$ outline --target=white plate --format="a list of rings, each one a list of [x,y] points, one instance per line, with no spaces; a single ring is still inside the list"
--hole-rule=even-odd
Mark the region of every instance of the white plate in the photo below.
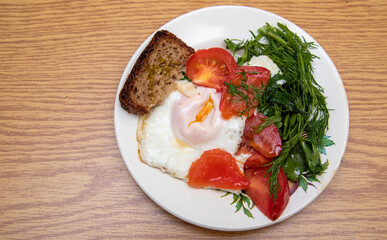
[[[344,153],[348,136],[349,120],[348,104],[344,87],[338,72],[333,63],[321,46],[312,52],[321,58],[314,63],[316,80],[325,90],[327,98],[328,108],[332,109],[329,124],[330,128],[327,134],[334,140],[335,145],[327,148],[327,155],[330,163],[327,172],[320,177],[321,184],[316,184],[316,189],[310,186],[306,194],[300,187],[291,197],[287,207],[279,219],[273,222],[267,218],[256,208],[251,211],[255,218],[249,218],[240,211],[234,214],[235,206],[230,206],[232,199],[231,195],[222,198],[223,192],[190,188],[187,184],[141,162],[138,157],[136,137],[137,116],[126,112],[120,107],[118,96],[121,89],[136,60],[150,40],[152,36],[148,37],[135,53],[129,62],[123,74],[117,90],[114,115],[116,136],[119,148],[124,161],[133,178],[146,194],[161,207],[170,213],[183,220],[199,226],[215,230],[232,231],[249,230],[263,227],[277,223],[293,215],[311,203],[324,189],[332,179],[340,164],[341,159]],[[249,29],[255,31],[266,23],[275,24],[279,22],[286,24],[290,29],[309,41],[317,42],[303,30],[289,21],[272,13],[253,8],[238,6],[219,6],[196,10],[181,16],[169,22],[160,28],[169,30],[195,49],[214,47],[225,47],[223,40],[227,38],[250,39]]]

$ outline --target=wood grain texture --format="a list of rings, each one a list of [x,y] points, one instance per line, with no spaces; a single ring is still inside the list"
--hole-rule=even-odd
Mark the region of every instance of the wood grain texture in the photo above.
[[[387,239],[387,173],[387,117],[387,2],[383,0],[275,1],[189,1],[126,1],[11,1],[1,0],[0,5],[0,239],[218,239],[222,238],[251,239]],[[140,44],[154,31],[168,21],[180,15],[199,8],[226,4],[246,5],[267,10],[289,19],[313,36],[329,54],[341,74],[347,93],[350,110],[350,129],[347,149],[341,165],[332,182],[315,201],[299,213],[281,223],[262,229],[238,233],[220,232],[200,228],[181,221],[163,210],[145,195],[130,176],[121,158],[116,142],[113,119],[114,101],[120,77],[128,61]]]

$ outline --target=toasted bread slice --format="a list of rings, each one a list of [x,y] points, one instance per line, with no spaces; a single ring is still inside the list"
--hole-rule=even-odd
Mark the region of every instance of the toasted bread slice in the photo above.
[[[150,42],[138,58],[122,89],[119,96],[120,103],[123,108],[130,113],[141,115],[148,113],[150,109],[160,103],[168,96],[170,92],[176,88],[175,81],[182,78],[182,69],[185,65],[189,57],[195,52],[193,48],[188,46],[180,39],[170,32],[165,30],[161,30],[155,33],[155,34]]]

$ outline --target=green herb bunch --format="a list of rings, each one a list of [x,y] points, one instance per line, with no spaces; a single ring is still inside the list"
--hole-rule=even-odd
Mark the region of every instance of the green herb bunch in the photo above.
[[[266,55],[279,67],[280,73],[272,77],[264,91],[260,90],[256,95],[259,99],[259,103],[256,107],[258,111],[268,117],[265,121],[266,125],[274,123],[278,127],[282,142],[282,151],[273,161],[268,171],[271,193],[276,200],[278,192],[278,175],[280,168],[284,170],[288,178],[293,181],[299,181],[305,192],[309,182],[318,181],[317,176],[323,173],[328,168],[328,161],[322,164],[320,153],[325,153],[325,147],[334,144],[325,134],[328,128],[329,112],[323,90],[319,84],[314,80],[312,63],[317,57],[309,51],[317,46],[312,42],[308,42],[290,30],[285,24],[277,23],[277,27],[267,24],[258,30],[257,35],[250,31],[253,37],[249,40],[225,39],[228,48],[235,53],[240,50],[244,53],[236,60],[239,66],[249,61],[253,56]],[[228,90],[232,94],[232,87],[228,86]]]

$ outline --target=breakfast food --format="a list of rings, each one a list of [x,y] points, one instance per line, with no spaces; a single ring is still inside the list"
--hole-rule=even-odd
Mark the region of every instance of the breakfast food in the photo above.
[[[253,217],[249,210],[255,205],[269,219],[276,220],[286,208],[291,194],[300,186],[306,191],[308,185],[327,169],[329,162],[321,163],[320,154],[328,144],[334,144],[323,135],[327,129],[327,120],[329,116],[324,98],[311,73],[311,62],[314,57],[308,50],[310,43],[302,42],[297,35],[277,36],[271,40],[271,35],[292,33],[285,26],[278,24],[284,33],[280,29],[262,28],[259,36],[253,38],[253,44],[246,45],[248,41],[232,40],[225,39],[226,46],[234,52],[243,49],[251,48],[236,60],[230,52],[223,48],[200,49],[189,58],[186,65],[186,80],[173,81],[175,88],[163,94],[160,102],[139,118],[137,132],[138,151],[141,161],[185,182],[192,187],[221,189],[234,194],[233,201],[236,205],[236,211],[241,210],[249,217]],[[269,29],[276,32],[267,36],[269,41],[292,37],[291,43],[299,46],[287,46],[291,51],[287,52],[277,43],[264,44],[256,41]],[[155,98],[151,93],[143,97],[151,101]],[[319,142],[324,136],[325,142]]]
[[[228,120],[222,118],[219,108],[219,104],[221,96],[215,89],[203,87],[197,87],[197,94],[192,97],[187,97],[182,93],[178,91],[174,91],[165,99],[163,103],[151,110],[150,114],[145,115],[140,118],[137,133],[137,137],[139,148],[139,153],[141,160],[151,166],[159,168],[166,172],[172,176],[188,182],[188,172],[192,163],[199,158],[205,151],[217,148],[221,148],[232,154],[237,151],[240,143],[244,125],[244,120],[236,116]],[[206,118],[201,121],[196,119],[199,113],[210,101],[213,105],[212,109],[208,109],[208,114]]]
[[[149,112],[150,109],[163,101],[167,95],[176,88],[175,80],[182,78],[182,69],[185,65],[189,57],[194,53],[194,49],[188,46],[173,34],[165,30],[161,30],[156,32],[152,39],[141,54],[134,65],[120,93],[119,98],[122,108],[131,113],[142,115]]]

